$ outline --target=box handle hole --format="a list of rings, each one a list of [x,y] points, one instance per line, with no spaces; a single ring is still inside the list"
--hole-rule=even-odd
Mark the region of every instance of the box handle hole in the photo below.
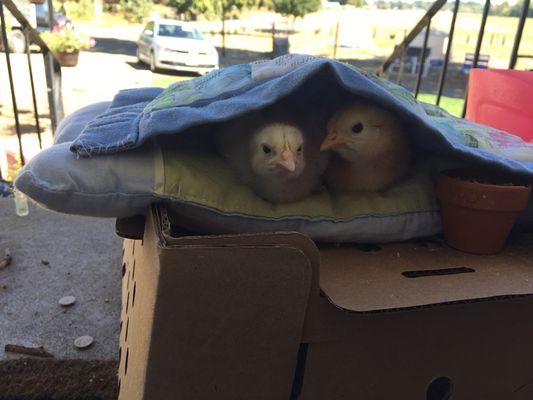
[[[128,317],[126,325],[125,333],[125,337],[124,341],[127,342],[128,337],[129,325],[129,317]]]
[[[428,386],[426,394],[426,400],[448,400],[451,398],[453,390],[453,385],[451,380],[447,377],[438,377],[433,380]]]
[[[125,361],[124,368],[124,375],[127,375],[128,364],[129,354],[129,348],[127,348],[126,351]]]
[[[408,278],[416,278],[432,276],[450,275],[457,274],[468,273],[472,273],[476,271],[472,268],[464,267],[454,267],[450,268],[427,270],[415,270],[402,272],[402,275]]]

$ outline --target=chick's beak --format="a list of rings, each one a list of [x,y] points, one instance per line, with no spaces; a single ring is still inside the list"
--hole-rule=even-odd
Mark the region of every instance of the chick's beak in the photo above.
[[[327,135],[322,144],[320,148],[320,151],[332,150],[344,147],[346,147],[347,143],[335,132],[332,132]]]
[[[293,152],[290,148],[287,142],[286,142],[283,150],[280,155],[279,159],[277,160],[276,165],[277,165],[285,169],[290,172],[294,172],[296,168],[295,157],[294,153]]]

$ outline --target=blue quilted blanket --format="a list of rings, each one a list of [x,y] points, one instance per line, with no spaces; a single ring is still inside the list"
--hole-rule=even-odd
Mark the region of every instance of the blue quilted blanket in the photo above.
[[[398,113],[411,127],[411,133],[417,145],[424,149],[443,155],[449,155],[533,177],[533,143],[526,143],[516,136],[485,126],[454,117],[436,106],[419,102],[406,89],[351,65],[328,59],[304,55],[291,54],[277,59],[238,65],[215,71],[205,76],[171,85],[167,89],[151,88],[126,90],[118,93],[107,112],[90,122],[71,146],[71,150],[83,157],[101,154],[111,154],[136,148],[151,138],[160,135],[177,134],[190,127],[228,120],[272,104],[302,87],[314,85],[323,78],[329,78],[339,89],[369,100]]]

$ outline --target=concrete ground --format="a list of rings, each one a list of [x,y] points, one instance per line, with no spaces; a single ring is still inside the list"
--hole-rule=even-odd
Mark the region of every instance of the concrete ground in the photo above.
[[[114,221],[58,214],[30,205],[30,215],[18,218],[14,212],[13,199],[0,198],[0,260],[9,247],[14,262],[0,273],[0,359],[18,357],[4,351],[5,343],[29,346],[41,346],[58,358],[117,358],[120,312],[121,240],[114,232]],[[191,78],[195,75],[161,71],[153,75],[147,67],[136,64],[135,43],[141,27],[102,28],[79,26],[79,29],[96,38],[96,47],[80,55],[79,65],[75,68],[63,68],[63,101],[66,115],[84,106],[98,101],[111,100],[119,89],[147,86],[165,86],[174,81]],[[24,153],[27,161],[40,150],[35,132],[28,73],[25,54],[16,54],[11,56],[23,132]],[[18,143],[16,138],[9,90],[5,86],[0,92],[0,166],[5,174],[8,165],[3,152],[18,155]],[[50,132],[44,71],[41,54],[31,54],[43,132],[43,148],[50,146],[53,140]],[[262,58],[262,54],[248,51],[228,50],[227,56],[220,61],[225,65]],[[82,335],[92,335],[96,342],[86,350],[81,351],[74,348],[73,340]],[[63,308],[58,304],[59,298],[72,294],[77,300],[73,307]],[[7,76],[4,55],[0,59],[0,76]],[[41,260],[50,261],[48,266],[43,265]]]
[[[13,261],[11,265],[0,271],[0,359],[11,359],[19,356],[4,352],[4,345],[9,344],[32,346],[42,346],[57,358],[117,358],[120,314],[121,252],[121,240],[114,232],[114,220],[64,215],[48,211],[31,204],[29,216],[19,217],[15,214],[13,198],[0,198],[0,260],[4,255],[5,248],[9,248]],[[74,340],[81,335],[89,335],[95,338],[93,345],[85,350],[78,350],[74,345]],[[57,303],[60,298],[69,295],[76,296],[76,303],[69,307],[62,307]],[[44,265],[42,260],[48,261],[50,265]]]

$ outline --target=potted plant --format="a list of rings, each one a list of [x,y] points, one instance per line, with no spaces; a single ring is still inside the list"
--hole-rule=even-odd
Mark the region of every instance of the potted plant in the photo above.
[[[59,62],[61,66],[68,67],[72,67],[77,65],[79,56],[79,51],[87,49],[90,47],[90,43],[89,39],[70,29],[63,29],[53,32],[44,32],[41,36],[47,45]]]
[[[501,251],[519,213],[526,208],[531,189],[529,182],[524,182],[517,178],[478,171],[458,170],[444,171],[439,177],[437,187],[437,196],[440,201],[444,238],[450,246],[466,252],[478,254],[493,254]]]

